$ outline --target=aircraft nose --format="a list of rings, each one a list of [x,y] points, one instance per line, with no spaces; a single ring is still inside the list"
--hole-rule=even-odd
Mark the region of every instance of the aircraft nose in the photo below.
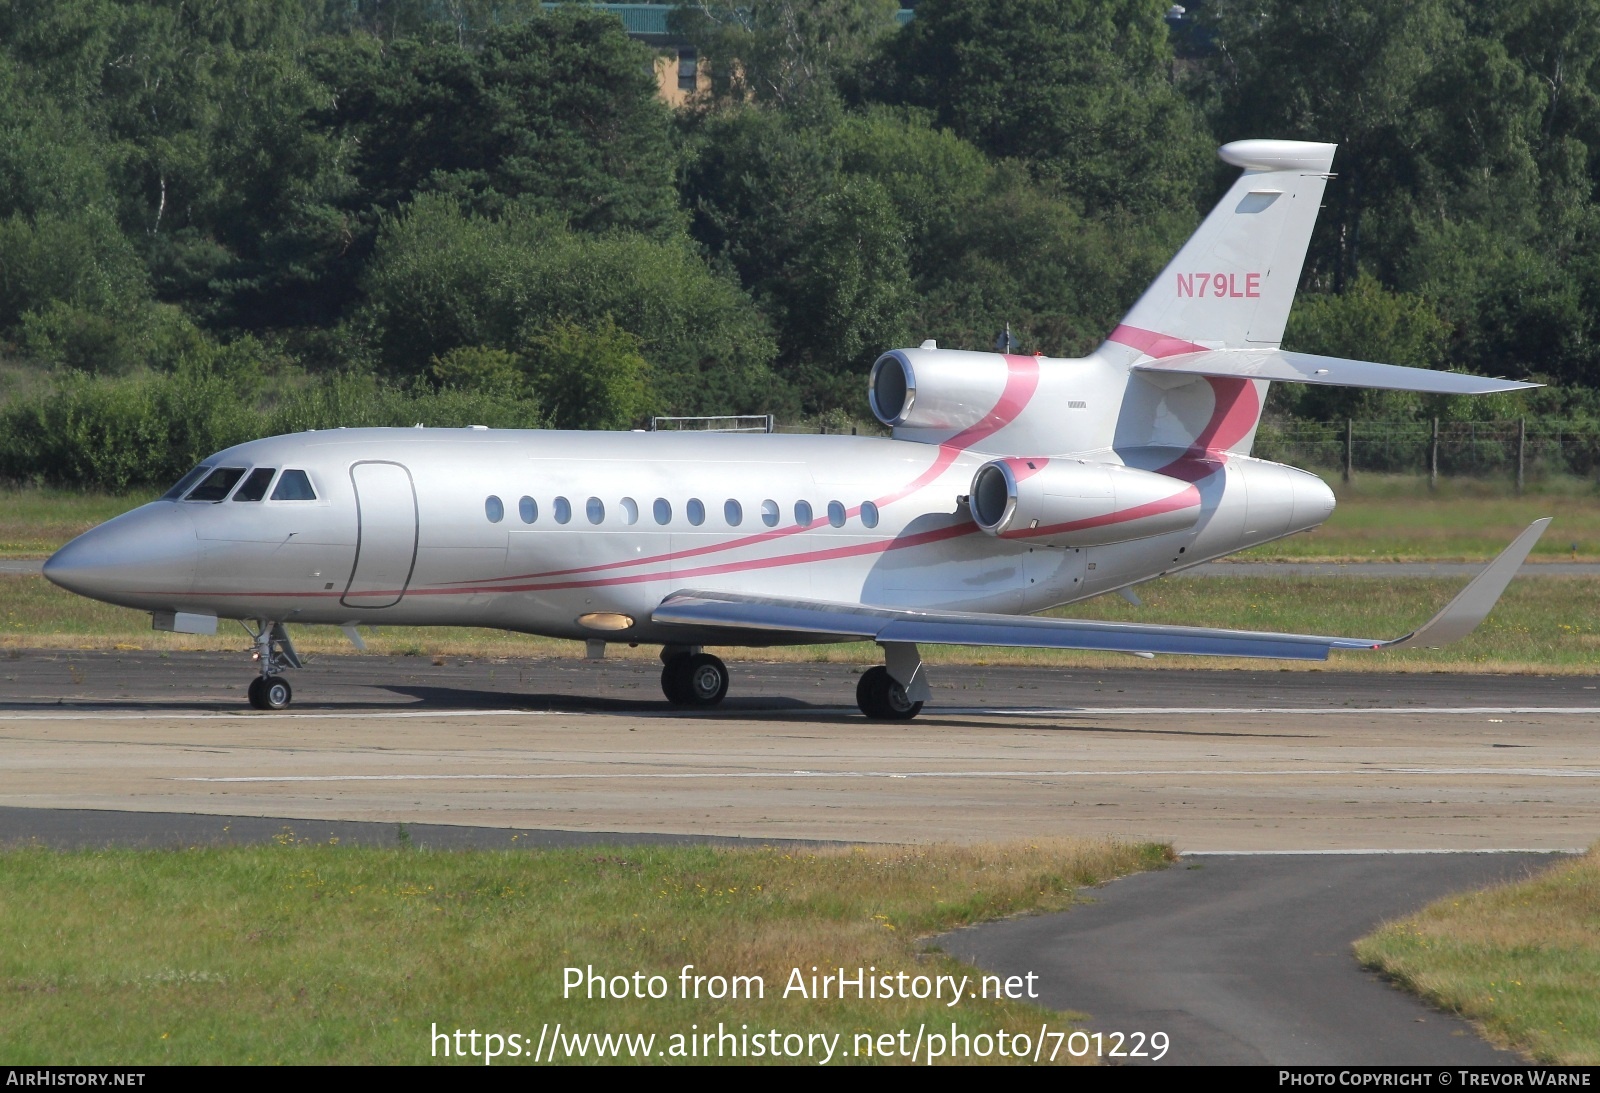
[[[174,502],[155,502],[117,517],[76,537],[51,556],[43,565],[43,576],[64,589],[95,599],[130,606],[143,606],[144,597],[188,593],[192,587],[198,558],[198,546],[192,517]]]

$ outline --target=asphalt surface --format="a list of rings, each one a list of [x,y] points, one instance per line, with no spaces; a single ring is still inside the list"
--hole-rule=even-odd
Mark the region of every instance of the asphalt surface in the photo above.
[[[404,707],[414,710],[514,709],[700,718],[715,721],[779,712],[825,716],[842,713],[858,721],[853,696],[862,664],[730,662],[732,680],[727,700],[711,710],[675,711],[661,698],[659,661],[652,656],[591,661],[579,659],[341,655],[310,658],[307,670],[290,673],[296,713],[360,712]],[[1529,707],[1600,707],[1600,680],[1595,676],[1348,672],[1325,670],[1206,670],[1157,661],[1146,667],[1080,669],[929,664],[932,698],[921,718],[971,709],[1004,712],[1138,707],[1229,711],[1247,707],[1310,709]],[[52,707],[107,711],[196,709],[247,713],[245,694],[252,666],[244,652],[46,651],[0,650],[0,711],[46,710]]]
[[[813,841],[631,832],[544,830],[417,823],[386,823],[295,818],[67,809],[37,809],[0,806],[0,847],[37,846],[63,850],[92,850],[112,848],[161,849],[279,844],[329,844],[380,848],[520,850],[628,845],[803,846],[826,845]]]
[[[1551,854],[1346,854],[1350,848],[1583,847],[1600,831],[1599,681],[1586,677],[934,667],[935,702],[912,724],[868,724],[849,704],[859,666],[735,663],[731,698],[714,712],[671,710],[659,696],[656,662],[323,657],[293,676],[298,701],[288,714],[255,714],[243,705],[248,661],[239,654],[15,651],[0,656],[0,845],[167,847],[284,840],[435,847],[932,840],[1087,834],[1174,840],[1180,847],[1324,852],[1188,856],[1169,870],[1117,880],[1067,914],[1006,921],[946,936],[942,947],[1001,975],[1037,973],[1043,1005],[1089,1014],[1088,1027],[1105,1033],[1166,1032],[1172,1046],[1162,1063],[1512,1063],[1457,1020],[1435,1013],[1356,966],[1348,946],[1374,926],[1447,893],[1520,876]]]
[[[1124,878],[1095,891],[1094,902],[1068,912],[989,924],[936,938],[942,949],[1001,976],[1036,974],[1042,1005],[1087,1014],[1086,1028],[1106,1035],[1166,1033],[1171,1047],[1156,1065],[1506,1065],[1524,1061],[1488,1044],[1462,1019],[1434,1010],[1357,965],[1350,945],[1385,920],[1400,917],[1453,892],[1517,880],[1560,859],[1549,854],[1206,856],[1186,858],[1167,870]],[[1106,1061],[1136,1064],[1157,1060],[1126,1058]]]

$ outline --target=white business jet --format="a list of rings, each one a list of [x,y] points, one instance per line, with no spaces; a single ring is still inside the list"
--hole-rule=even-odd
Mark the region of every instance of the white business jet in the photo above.
[[[862,674],[856,700],[868,718],[911,719],[930,695],[919,644],[1021,646],[1323,660],[1331,650],[1444,644],[1469,634],[1492,607],[1549,521],[1536,522],[1429,624],[1390,640],[1034,617],[1030,612],[1087,599],[1319,525],[1335,508],[1332,492],[1317,476],[1249,455],[1270,380],[1456,394],[1509,391],[1533,385],[1281,351],[1279,347],[1335,149],[1333,144],[1246,139],[1219,152],[1243,174],[1104,344],[1085,359],[943,350],[931,343],[882,355],[869,375],[870,405],[893,437],[340,428],[251,441],[210,456],[162,497],[73,539],[44,565],[47,578],[82,595],[151,612],[155,629],[214,634],[219,619],[239,620],[252,635],[258,672],[248,694],[257,709],[283,709],[292,697],[281,671],[300,666],[286,624],[337,624],[359,644],[357,625],[471,625],[587,641],[593,657],[609,642],[661,644],[665,697],[679,706],[712,706],[727,693],[728,668],[702,648],[875,640],[887,662]]]

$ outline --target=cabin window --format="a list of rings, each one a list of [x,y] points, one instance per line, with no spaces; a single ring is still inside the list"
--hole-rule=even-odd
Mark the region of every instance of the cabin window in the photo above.
[[[639,516],[639,510],[637,502],[632,497],[624,497],[621,501],[621,507],[626,525],[633,525],[637,523]]]
[[[690,498],[686,505],[686,516],[690,524],[694,526],[699,526],[703,524],[705,519],[705,510],[703,502],[697,498]]]
[[[766,527],[774,527],[778,524],[780,517],[780,512],[778,504],[774,500],[769,499],[762,501],[761,510],[761,518]]]
[[[832,527],[839,528],[845,525],[847,515],[845,507],[841,502],[835,500],[828,503],[828,520]]]
[[[523,523],[532,524],[536,522],[538,517],[538,509],[537,502],[530,496],[523,496],[519,502],[519,514]]]
[[[277,468],[256,468],[250,472],[233,496],[235,502],[260,502],[264,497]]]
[[[657,498],[653,505],[653,516],[657,525],[665,525],[671,522],[672,516],[672,508],[670,502],[663,498]]]
[[[571,504],[566,497],[556,497],[553,505],[555,521],[559,524],[564,525],[570,522],[572,514]]]
[[[196,467],[186,474],[170,489],[162,496],[161,500],[177,500],[183,496],[185,492],[212,469],[209,465],[202,464]]]
[[[485,509],[488,520],[492,523],[500,523],[504,516],[504,504],[498,496],[490,495],[485,501]]]
[[[271,495],[271,499],[277,501],[316,501],[316,495],[305,471],[298,469],[285,469],[279,479]]]
[[[872,501],[864,501],[861,506],[860,513],[863,525],[868,528],[875,528],[879,522],[879,512],[877,506]]]
[[[586,503],[586,515],[589,522],[594,525],[600,525],[605,519],[605,505],[598,497],[590,497]]]
[[[813,519],[813,513],[811,505],[804,500],[796,502],[794,507],[795,523],[802,527],[809,527]]]
[[[733,499],[728,499],[724,506],[724,514],[726,523],[731,527],[738,527],[742,522],[742,507],[738,501]]]
[[[205,479],[188,494],[186,500],[192,501],[219,502],[226,498],[244,474],[244,468],[216,468]]]

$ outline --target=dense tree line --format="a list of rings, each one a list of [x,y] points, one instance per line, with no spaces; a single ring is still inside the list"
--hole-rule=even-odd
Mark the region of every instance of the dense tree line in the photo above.
[[[1275,410],[1312,417],[1554,413],[1593,416],[1600,404],[1600,0],[1204,0],[1175,22],[1161,0],[923,0],[903,26],[891,0],[707,0],[670,14],[711,74],[710,89],[676,112],[658,100],[651,53],[605,12],[508,0],[0,0],[0,475],[123,484],[161,480],[203,450],[268,430],[381,421],[628,427],[652,413],[861,411],[865,368],[880,350],[933,337],[943,345],[986,349],[1006,323],[1025,349],[1065,355],[1091,350],[1195,225],[1229,177],[1212,153],[1221,141],[1260,135],[1339,141],[1341,148],[1288,336],[1292,348],[1550,381],[1536,397],[1460,407],[1400,396],[1274,387]]]

